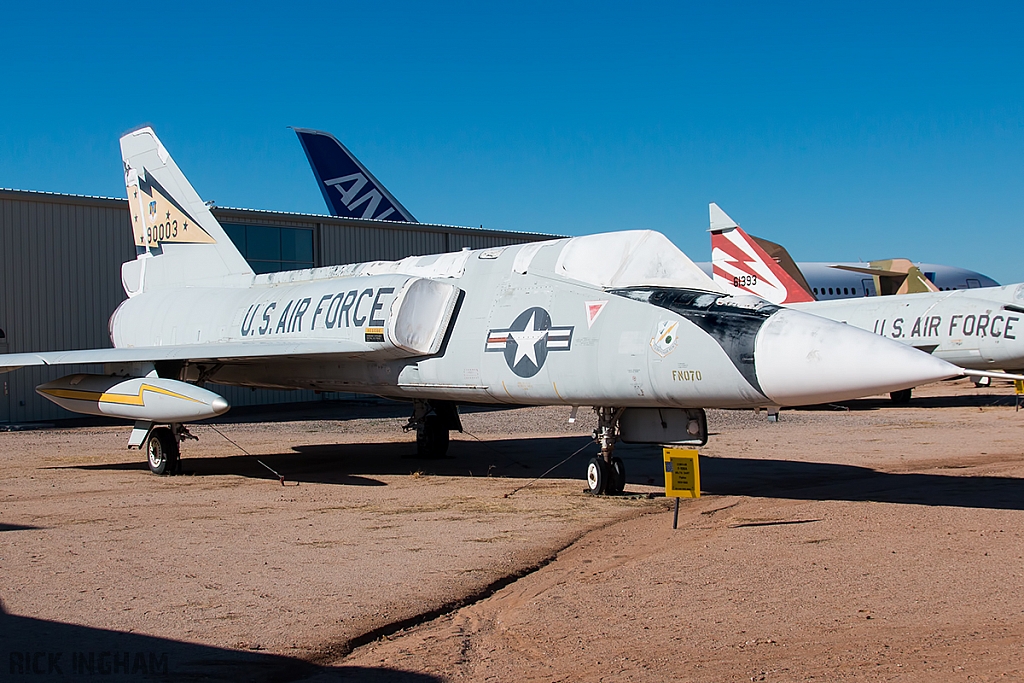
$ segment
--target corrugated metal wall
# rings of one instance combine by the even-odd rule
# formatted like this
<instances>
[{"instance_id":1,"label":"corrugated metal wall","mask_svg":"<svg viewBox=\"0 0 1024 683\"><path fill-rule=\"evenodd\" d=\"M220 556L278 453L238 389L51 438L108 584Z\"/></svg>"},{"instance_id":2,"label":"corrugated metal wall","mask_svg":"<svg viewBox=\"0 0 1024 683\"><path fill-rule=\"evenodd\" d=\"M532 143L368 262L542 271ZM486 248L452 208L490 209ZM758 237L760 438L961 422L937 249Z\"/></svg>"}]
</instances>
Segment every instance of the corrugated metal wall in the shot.
<instances>
[{"instance_id":1,"label":"corrugated metal wall","mask_svg":"<svg viewBox=\"0 0 1024 683\"><path fill-rule=\"evenodd\" d=\"M554 237L549 235L427 224L396 223L292 214L282 214L261 211L218 208L213 213L222 223L312 228L317 234L315 259L318 266L339 265L379 260L396 260L409 256L457 251L465 247L476 249L525 243Z\"/></svg>"},{"instance_id":2,"label":"corrugated metal wall","mask_svg":"<svg viewBox=\"0 0 1024 683\"><path fill-rule=\"evenodd\" d=\"M445 252L445 234L441 233L418 231L414 229L394 229L384 230L362 227L342 228L338 226L326 225L321 227L321 252L325 265L333 265L355 263L373 260L395 260L412 255L421 255Z\"/></svg>"},{"instance_id":3,"label":"corrugated metal wall","mask_svg":"<svg viewBox=\"0 0 1024 683\"><path fill-rule=\"evenodd\" d=\"M135 257L126 200L7 190L0 190L0 325L0 353L8 353L110 347L107 324L110 315L125 297L120 280L120 264ZM216 208L212 212L223 223L313 228L316 266L394 259L461 249L510 245L551 238L545 235L435 225L392 223L240 209ZM97 371L87 366L64 366L53 368L23 368L0 376L4 391L0 398L0 424L56 420L75 416L35 394L34 386L73 372ZM314 392L257 390L229 387L210 387L222 393L235 406L316 400Z\"/></svg>"},{"instance_id":4,"label":"corrugated metal wall","mask_svg":"<svg viewBox=\"0 0 1024 683\"><path fill-rule=\"evenodd\" d=\"M4 329L9 353L104 347L110 346L106 320L125 297L120 281L120 263L135 257L126 202L42 195L42 201L0 194L0 328ZM0 407L0 418L15 423L68 417L72 415L34 393L34 386L85 367L36 367L17 370L0 376L5 390Z\"/></svg>"}]
</instances>

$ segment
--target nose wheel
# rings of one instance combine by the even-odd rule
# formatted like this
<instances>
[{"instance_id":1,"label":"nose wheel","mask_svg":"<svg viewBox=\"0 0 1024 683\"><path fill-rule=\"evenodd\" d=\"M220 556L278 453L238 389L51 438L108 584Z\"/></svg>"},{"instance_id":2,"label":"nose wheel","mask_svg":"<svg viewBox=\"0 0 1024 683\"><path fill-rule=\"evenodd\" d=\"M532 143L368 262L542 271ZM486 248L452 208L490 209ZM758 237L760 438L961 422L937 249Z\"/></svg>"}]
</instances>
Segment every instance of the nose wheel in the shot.
<instances>
[{"instance_id":1,"label":"nose wheel","mask_svg":"<svg viewBox=\"0 0 1024 683\"><path fill-rule=\"evenodd\" d=\"M606 462L602 456L594 456L588 463L586 472L587 484L587 492L594 495L618 495L623 493L626 481L625 465L621 458L612 457L610 463Z\"/></svg>"},{"instance_id":2,"label":"nose wheel","mask_svg":"<svg viewBox=\"0 0 1024 683\"><path fill-rule=\"evenodd\" d=\"M601 495L605 493L607 489L609 481L609 466L601 456L594 456L588 463L586 472L588 492L594 495Z\"/></svg>"}]
</instances>

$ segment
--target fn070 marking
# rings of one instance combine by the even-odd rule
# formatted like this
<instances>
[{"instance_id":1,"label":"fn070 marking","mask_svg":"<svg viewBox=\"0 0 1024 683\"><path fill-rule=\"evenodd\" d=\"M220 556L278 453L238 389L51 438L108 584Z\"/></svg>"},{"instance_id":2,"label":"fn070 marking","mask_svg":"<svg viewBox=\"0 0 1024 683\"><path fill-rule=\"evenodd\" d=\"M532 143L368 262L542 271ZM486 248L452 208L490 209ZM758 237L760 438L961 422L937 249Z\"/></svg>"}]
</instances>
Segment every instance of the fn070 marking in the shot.
<instances>
[{"instance_id":1,"label":"fn070 marking","mask_svg":"<svg viewBox=\"0 0 1024 683\"><path fill-rule=\"evenodd\" d=\"M686 382L701 381L702 379L700 370L672 370L671 375L673 380Z\"/></svg>"}]
</instances>

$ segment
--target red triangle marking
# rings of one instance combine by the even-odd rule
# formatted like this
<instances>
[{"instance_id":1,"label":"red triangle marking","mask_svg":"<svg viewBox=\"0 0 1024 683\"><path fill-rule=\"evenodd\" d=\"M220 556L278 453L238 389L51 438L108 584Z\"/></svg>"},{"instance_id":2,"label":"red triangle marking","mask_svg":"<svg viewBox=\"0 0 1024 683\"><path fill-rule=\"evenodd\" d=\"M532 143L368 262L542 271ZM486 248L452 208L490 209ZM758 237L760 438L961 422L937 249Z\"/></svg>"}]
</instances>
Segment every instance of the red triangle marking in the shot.
<instances>
[{"instance_id":1,"label":"red triangle marking","mask_svg":"<svg viewBox=\"0 0 1024 683\"><path fill-rule=\"evenodd\" d=\"M592 326L603 309L608 302L607 299L603 301L589 301L585 302L587 316L588 328L592 327Z\"/></svg>"}]
</instances>

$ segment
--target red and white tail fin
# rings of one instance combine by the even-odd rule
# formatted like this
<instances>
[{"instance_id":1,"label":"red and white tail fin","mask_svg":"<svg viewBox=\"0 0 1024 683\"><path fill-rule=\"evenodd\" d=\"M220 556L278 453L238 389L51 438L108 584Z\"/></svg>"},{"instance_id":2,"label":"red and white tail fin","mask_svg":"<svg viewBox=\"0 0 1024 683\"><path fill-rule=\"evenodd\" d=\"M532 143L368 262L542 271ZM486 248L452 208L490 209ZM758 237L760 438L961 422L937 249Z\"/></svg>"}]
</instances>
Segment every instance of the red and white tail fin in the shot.
<instances>
[{"instance_id":1,"label":"red and white tail fin","mask_svg":"<svg viewBox=\"0 0 1024 683\"><path fill-rule=\"evenodd\" d=\"M738 294L752 294L777 304L787 304L816 300L813 296L802 287L721 209L714 202L709 207L712 251L713 279L729 293Z\"/></svg>"}]
</instances>

